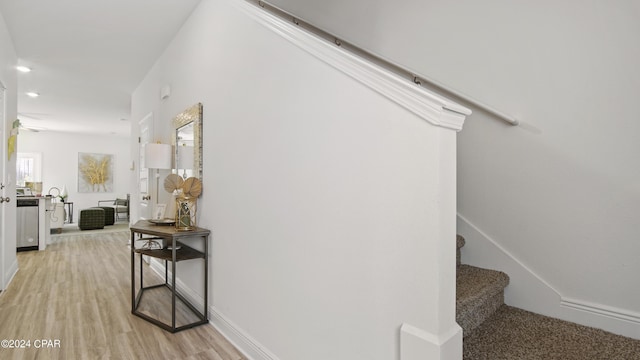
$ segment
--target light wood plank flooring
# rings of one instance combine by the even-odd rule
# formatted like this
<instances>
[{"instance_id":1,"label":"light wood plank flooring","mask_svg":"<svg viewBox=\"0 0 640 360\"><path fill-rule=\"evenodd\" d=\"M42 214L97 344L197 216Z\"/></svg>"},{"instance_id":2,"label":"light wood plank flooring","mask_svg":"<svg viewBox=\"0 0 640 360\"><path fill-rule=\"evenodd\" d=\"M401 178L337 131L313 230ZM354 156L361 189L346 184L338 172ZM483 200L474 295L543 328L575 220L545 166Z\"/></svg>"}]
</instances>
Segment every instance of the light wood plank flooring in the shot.
<instances>
[{"instance_id":1,"label":"light wood plank flooring","mask_svg":"<svg viewBox=\"0 0 640 360\"><path fill-rule=\"evenodd\" d=\"M55 243L47 247L46 251L18 252L19 271L7 289L0 294L0 339L19 339L31 341L30 348L22 349L0 348L0 359L199 359L232 360L245 359L225 338L210 325L204 325L174 334L165 331L131 314L130 273L130 253L127 244L130 232L102 233L55 236ZM35 348L37 339L59 340L60 346L53 348Z\"/></svg>"}]
</instances>

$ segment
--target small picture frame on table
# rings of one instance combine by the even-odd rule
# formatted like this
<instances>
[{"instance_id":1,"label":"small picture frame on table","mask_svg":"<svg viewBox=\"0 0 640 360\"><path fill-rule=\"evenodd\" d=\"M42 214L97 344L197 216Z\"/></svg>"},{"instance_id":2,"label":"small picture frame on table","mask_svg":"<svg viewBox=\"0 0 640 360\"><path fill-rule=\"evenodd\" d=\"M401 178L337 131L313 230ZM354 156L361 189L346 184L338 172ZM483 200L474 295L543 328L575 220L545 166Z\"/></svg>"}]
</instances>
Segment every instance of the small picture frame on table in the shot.
<instances>
[{"instance_id":1,"label":"small picture frame on table","mask_svg":"<svg viewBox=\"0 0 640 360\"><path fill-rule=\"evenodd\" d=\"M153 209L152 219L155 220L162 220L164 217L166 208L166 204L156 204Z\"/></svg>"}]
</instances>

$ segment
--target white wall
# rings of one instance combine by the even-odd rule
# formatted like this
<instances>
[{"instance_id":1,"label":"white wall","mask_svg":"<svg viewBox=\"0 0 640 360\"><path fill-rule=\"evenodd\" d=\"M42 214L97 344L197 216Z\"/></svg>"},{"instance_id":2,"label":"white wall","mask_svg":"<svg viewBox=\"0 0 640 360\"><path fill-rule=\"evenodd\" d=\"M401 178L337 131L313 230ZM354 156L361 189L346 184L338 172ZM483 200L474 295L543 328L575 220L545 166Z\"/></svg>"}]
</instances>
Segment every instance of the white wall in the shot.
<instances>
[{"instance_id":1,"label":"white wall","mask_svg":"<svg viewBox=\"0 0 640 360\"><path fill-rule=\"evenodd\" d=\"M4 221L2 227L4 236L0 239L0 290L4 289L17 270L15 226L5 226L5 224L15 224L16 220L15 193L15 177L5 169L15 169L16 156L14 155L10 158L6 158L8 136L13 122L17 116L17 78L15 68L17 57L2 14L0 14L0 80L7 89L5 93L5 128L1 131L2 141L0 141L2 162L4 169L1 182L6 186L2 192L2 197L9 197L12 201L2 204L4 215L0 221Z\"/></svg>"},{"instance_id":2,"label":"white wall","mask_svg":"<svg viewBox=\"0 0 640 360\"><path fill-rule=\"evenodd\" d=\"M409 69L437 80L520 119L522 126L513 128L477 110L458 137L458 212L469 222L465 229L476 227L523 265L557 291L562 299L572 299L590 306L589 312L604 310L630 318L637 330L626 335L640 337L640 289L637 282L640 265L639 223L637 205L640 201L640 168L637 164L640 151L640 122L636 111L640 94L640 6L633 0L602 1L589 0L517 2L500 0L422 1L353 0L349 1L271 0L273 4ZM528 291L506 299L528 309L527 301L512 301L517 298L545 298L544 291ZM469 262L481 261L468 248L464 251ZM560 311L558 301L545 311L552 313ZM468 242L475 242L474 230L466 234ZM499 265L500 251L495 251L495 266ZM571 320L585 322L579 314Z\"/></svg>"},{"instance_id":3,"label":"white wall","mask_svg":"<svg viewBox=\"0 0 640 360\"><path fill-rule=\"evenodd\" d=\"M65 185L69 196L66 201L74 202L74 223L78 223L80 210L98 205L98 201L119 198L125 198L127 193L131 193L131 185L129 181L132 172L130 168L132 159L129 138L110 135L93 135L74 133L50 132L37 132L22 131L19 136L18 152L33 152L42 154L42 172L43 192L45 196L51 187L56 187L61 190ZM114 155L113 169L114 169L113 192L83 193L78 193L78 156L80 152L87 153L110 154Z\"/></svg>"},{"instance_id":4,"label":"white wall","mask_svg":"<svg viewBox=\"0 0 640 360\"><path fill-rule=\"evenodd\" d=\"M640 123L636 114L637 100L640 95L640 47L637 3L619 1L608 3L590 1L574 6L557 3L554 8L544 8L545 3L533 3L505 8L507 15L517 14L521 24L487 45L489 51L478 59L480 71L468 74L467 80L452 76L460 85L522 119L522 127L512 128L482 116L471 122L459 136L459 213L508 251L512 256L556 290L565 305L567 300L587 307L567 314L566 306L550 308L549 312L565 313L565 318L640 339L640 289L637 285L637 275L640 271L640 249L637 204L640 200L640 167L635 166L640 150ZM492 34L476 28L476 37L489 38ZM536 294L523 292L513 297L535 298ZM606 319L592 319L602 314Z\"/></svg>"},{"instance_id":5,"label":"white wall","mask_svg":"<svg viewBox=\"0 0 640 360\"><path fill-rule=\"evenodd\" d=\"M402 359L427 358L456 359L461 353L461 333L454 320L455 296L454 234L455 230L455 131L435 126L287 41L283 36L265 28L246 14L245 2L204 0L132 96L132 120L154 112L156 140L170 141L170 118L198 101L204 104L204 190L199 205L199 225L212 229L210 268L212 321L258 359L401 359L401 335L403 340ZM196 265L180 263L181 282L194 289L202 279ZM159 100L159 88L170 83L173 94L165 101ZM440 354L424 357L425 341L435 345ZM131 133L137 137L135 123ZM451 345L442 345L452 338Z\"/></svg>"}]
</instances>

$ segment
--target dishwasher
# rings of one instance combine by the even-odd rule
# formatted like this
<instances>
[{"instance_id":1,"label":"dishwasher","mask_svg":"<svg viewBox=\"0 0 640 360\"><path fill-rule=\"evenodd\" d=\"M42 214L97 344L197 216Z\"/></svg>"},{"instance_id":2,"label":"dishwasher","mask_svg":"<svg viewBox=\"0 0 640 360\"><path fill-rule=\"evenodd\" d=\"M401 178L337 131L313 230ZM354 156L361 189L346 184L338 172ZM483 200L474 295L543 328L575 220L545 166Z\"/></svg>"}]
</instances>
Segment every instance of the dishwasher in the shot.
<instances>
[{"instance_id":1,"label":"dishwasher","mask_svg":"<svg viewBox=\"0 0 640 360\"><path fill-rule=\"evenodd\" d=\"M39 232L38 209L39 199L19 199L18 197L17 202L17 251L38 250L39 242Z\"/></svg>"}]
</instances>

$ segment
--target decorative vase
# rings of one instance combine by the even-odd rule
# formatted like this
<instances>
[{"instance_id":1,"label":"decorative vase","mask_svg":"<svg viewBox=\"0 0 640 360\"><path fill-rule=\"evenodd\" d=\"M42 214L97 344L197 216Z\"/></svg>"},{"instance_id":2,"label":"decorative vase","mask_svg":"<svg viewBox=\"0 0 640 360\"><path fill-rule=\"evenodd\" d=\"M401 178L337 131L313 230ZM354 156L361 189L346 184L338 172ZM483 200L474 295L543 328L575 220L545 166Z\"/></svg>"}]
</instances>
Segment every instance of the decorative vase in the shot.
<instances>
[{"instance_id":1,"label":"decorative vase","mask_svg":"<svg viewBox=\"0 0 640 360\"><path fill-rule=\"evenodd\" d=\"M176 219L175 225L176 229L180 231L184 231L193 230L196 226L196 213L197 197L180 196L176 198Z\"/></svg>"}]
</instances>

